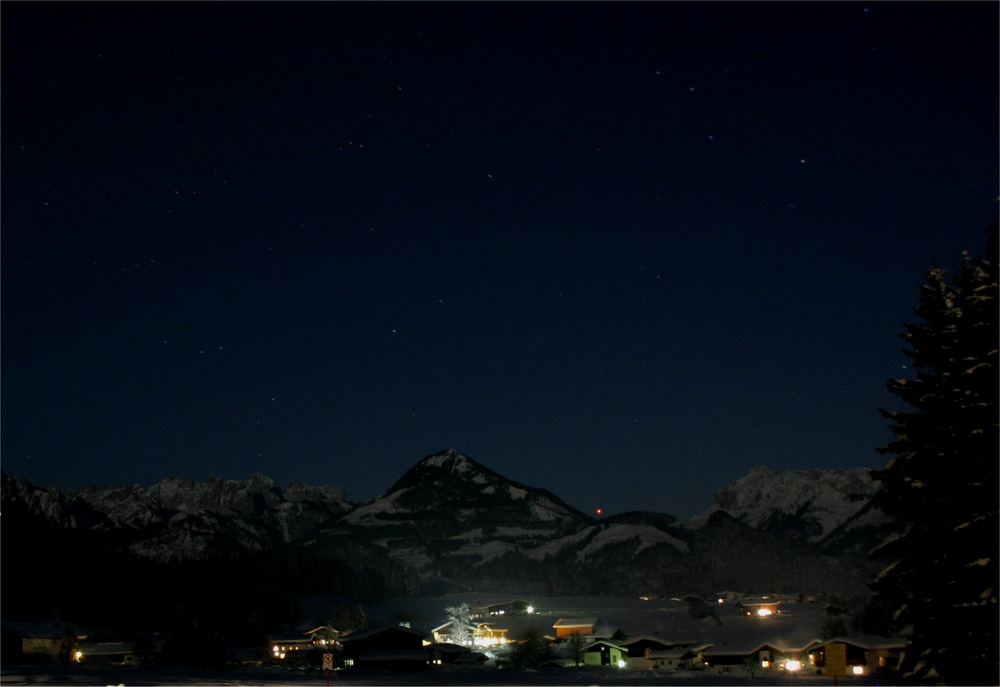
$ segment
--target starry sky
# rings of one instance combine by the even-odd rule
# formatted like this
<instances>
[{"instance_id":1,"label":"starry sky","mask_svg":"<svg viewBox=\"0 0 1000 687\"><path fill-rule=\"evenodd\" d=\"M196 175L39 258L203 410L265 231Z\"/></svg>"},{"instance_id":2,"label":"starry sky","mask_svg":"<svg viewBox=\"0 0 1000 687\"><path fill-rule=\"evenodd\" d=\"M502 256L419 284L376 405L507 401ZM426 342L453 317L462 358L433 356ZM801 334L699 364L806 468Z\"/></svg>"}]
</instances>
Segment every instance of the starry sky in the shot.
<instances>
[{"instance_id":1,"label":"starry sky","mask_svg":"<svg viewBox=\"0 0 1000 687\"><path fill-rule=\"evenodd\" d=\"M898 337L928 266L955 267L963 250L982 252L998 196L998 7L997 3L636 4L2 3L2 467L43 486L152 483L166 476L243 478L260 471L279 481L341 484L352 501L373 498L427 453L454 447L514 480L550 489L584 511L658 510L686 518L708 507L715 491L759 464L785 469L879 466L876 448L890 436L877 408L898 405L885 389L886 378L907 375Z\"/></svg>"}]
</instances>

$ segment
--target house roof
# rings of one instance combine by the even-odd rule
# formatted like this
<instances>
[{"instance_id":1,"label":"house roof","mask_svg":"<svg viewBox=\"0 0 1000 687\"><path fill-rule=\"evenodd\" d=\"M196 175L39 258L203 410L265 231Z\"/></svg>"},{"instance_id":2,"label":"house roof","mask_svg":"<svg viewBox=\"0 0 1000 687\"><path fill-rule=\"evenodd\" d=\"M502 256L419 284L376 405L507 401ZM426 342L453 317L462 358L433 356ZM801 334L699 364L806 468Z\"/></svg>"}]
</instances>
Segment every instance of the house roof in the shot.
<instances>
[{"instance_id":1,"label":"house roof","mask_svg":"<svg viewBox=\"0 0 1000 687\"><path fill-rule=\"evenodd\" d=\"M780 605L782 602L778 599L760 600L762 599L744 599L739 599L739 604L742 606L773 606Z\"/></svg>"},{"instance_id":2,"label":"house roof","mask_svg":"<svg viewBox=\"0 0 1000 687\"><path fill-rule=\"evenodd\" d=\"M866 650L887 649L904 649L907 645L906 639L885 637L873 635L846 636L837 637L820 642L810 648L817 649L828 645L831 643L843 643L858 647Z\"/></svg>"},{"instance_id":3,"label":"house roof","mask_svg":"<svg viewBox=\"0 0 1000 687\"><path fill-rule=\"evenodd\" d=\"M690 649L678 648L680 649L675 649L660 651L654 651L650 653L649 657L653 659L661 658L668 659L679 659L697 656L696 652L695 652Z\"/></svg>"},{"instance_id":4,"label":"house roof","mask_svg":"<svg viewBox=\"0 0 1000 687\"><path fill-rule=\"evenodd\" d=\"M584 646L584 651L588 651L592 648L599 645L606 645L614 648L621 649L622 647L620 644L603 639L592 642L585 647Z\"/></svg>"},{"instance_id":5,"label":"house roof","mask_svg":"<svg viewBox=\"0 0 1000 687\"><path fill-rule=\"evenodd\" d=\"M636 636L631 636L619 642L621 646L629 646L640 641L649 641L672 647L679 643L671 641L662 638L650 635L634 635Z\"/></svg>"},{"instance_id":6,"label":"house roof","mask_svg":"<svg viewBox=\"0 0 1000 687\"><path fill-rule=\"evenodd\" d=\"M439 632L452 625L454 621L450 620L436 627L431 630L432 633Z\"/></svg>"},{"instance_id":7,"label":"house roof","mask_svg":"<svg viewBox=\"0 0 1000 687\"><path fill-rule=\"evenodd\" d=\"M521 599L514 599L516 600L508 601L496 602L482 605L482 607L486 608L505 607L515 605L527 605L527 602Z\"/></svg>"},{"instance_id":8,"label":"house roof","mask_svg":"<svg viewBox=\"0 0 1000 687\"><path fill-rule=\"evenodd\" d=\"M376 627L360 632L355 633L340 640L343 644L367 638L390 631L397 631L417 636L423 638L423 634L405 627L397 625L386 625Z\"/></svg>"},{"instance_id":9,"label":"house roof","mask_svg":"<svg viewBox=\"0 0 1000 687\"><path fill-rule=\"evenodd\" d=\"M98 642L94 643L83 644L80 648L85 657L91 656L126 654L130 654L134 653L134 642Z\"/></svg>"},{"instance_id":10,"label":"house roof","mask_svg":"<svg viewBox=\"0 0 1000 687\"><path fill-rule=\"evenodd\" d=\"M598 618L594 617L588 617L574 618L559 618L553 625L553 627L576 627L595 626L598 622Z\"/></svg>"},{"instance_id":11,"label":"house roof","mask_svg":"<svg viewBox=\"0 0 1000 687\"><path fill-rule=\"evenodd\" d=\"M748 656L755 653L765 647L770 645L766 643L760 643L753 645L716 645L709 648L702 652L704 656L708 657L723 656Z\"/></svg>"},{"instance_id":12,"label":"house roof","mask_svg":"<svg viewBox=\"0 0 1000 687\"><path fill-rule=\"evenodd\" d=\"M763 649L772 649L781 653L800 652L812 648L817 640L812 640L802 644L793 644L778 640L773 640L753 644L713 645L701 652L707 657L716 656L747 656Z\"/></svg>"}]
</instances>

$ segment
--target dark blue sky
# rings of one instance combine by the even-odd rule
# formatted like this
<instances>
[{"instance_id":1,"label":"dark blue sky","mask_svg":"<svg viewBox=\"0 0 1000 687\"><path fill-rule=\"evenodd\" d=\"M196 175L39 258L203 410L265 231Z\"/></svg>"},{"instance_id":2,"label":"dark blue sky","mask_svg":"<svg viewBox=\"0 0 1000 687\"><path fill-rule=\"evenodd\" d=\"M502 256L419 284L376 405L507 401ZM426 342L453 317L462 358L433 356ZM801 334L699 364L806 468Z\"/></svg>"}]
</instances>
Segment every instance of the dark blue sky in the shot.
<instances>
[{"instance_id":1,"label":"dark blue sky","mask_svg":"<svg viewBox=\"0 0 1000 687\"><path fill-rule=\"evenodd\" d=\"M894 405L884 380L906 374L898 333L911 311L924 270L982 250L998 193L998 7L996 3L702 4L68 4L2 3L2 469L44 485L151 483L165 476L242 478L260 470L279 480L341 484L355 501L375 496L426 453L452 446L518 481L549 488L579 508L648 509L689 516L707 507L715 490L761 463L777 468L877 466L888 432L877 408Z\"/></svg>"}]
</instances>

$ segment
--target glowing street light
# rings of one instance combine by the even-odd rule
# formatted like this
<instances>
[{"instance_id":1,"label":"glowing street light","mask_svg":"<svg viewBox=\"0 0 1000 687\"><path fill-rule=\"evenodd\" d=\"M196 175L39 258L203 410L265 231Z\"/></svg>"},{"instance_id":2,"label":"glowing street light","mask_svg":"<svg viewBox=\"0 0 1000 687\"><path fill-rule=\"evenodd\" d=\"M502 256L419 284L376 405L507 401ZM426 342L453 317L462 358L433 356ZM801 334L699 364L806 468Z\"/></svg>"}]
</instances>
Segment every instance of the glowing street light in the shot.
<instances>
[{"instance_id":1,"label":"glowing street light","mask_svg":"<svg viewBox=\"0 0 1000 687\"><path fill-rule=\"evenodd\" d=\"M863 675L865 671L864 666L859 665L855 665L851 667L851 669L853 674L858 676Z\"/></svg>"},{"instance_id":2,"label":"glowing street light","mask_svg":"<svg viewBox=\"0 0 1000 687\"><path fill-rule=\"evenodd\" d=\"M786 670L792 672L799 671L802 667L801 662L797 660L791 659L786 662L785 666Z\"/></svg>"}]
</instances>

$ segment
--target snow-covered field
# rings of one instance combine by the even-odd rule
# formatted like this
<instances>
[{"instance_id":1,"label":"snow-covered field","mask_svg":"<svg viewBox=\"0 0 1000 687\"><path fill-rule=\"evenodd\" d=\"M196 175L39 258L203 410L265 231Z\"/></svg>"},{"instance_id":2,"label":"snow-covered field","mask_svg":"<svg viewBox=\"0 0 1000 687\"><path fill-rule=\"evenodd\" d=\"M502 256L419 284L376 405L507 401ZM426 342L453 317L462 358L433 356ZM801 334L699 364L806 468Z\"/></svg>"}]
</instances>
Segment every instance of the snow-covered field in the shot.
<instances>
[{"instance_id":1,"label":"snow-covered field","mask_svg":"<svg viewBox=\"0 0 1000 687\"><path fill-rule=\"evenodd\" d=\"M583 685L595 687L599 685L759 685L841 685L845 687L890 683L872 678L840 678L837 684L833 678L804 675L788 678L758 677L754 679L696 673L675 673L663 671L623 671L612 668L573 668L524 671L500 671L491 669L431 670L418 673L399 673L339 672L331 674L330 685L346 684L355 687L370 685ZM0 675L0 685L121 685L129 687L144 685L204 685L214 687L239 687L256 685L302 687L306 685L326 686L326 678L322 673L273 669L197 672L174 671L170 672L123 668L87 669L81 667L69 672L46 672L42 669L3 671Z\"/></svg>"},{"instance_id":2,"label":"snow-covered field","mask_svg":"<svg viewBox=\"0 0 1000 687\"><path fill-rule=\"evenodd\" d=\"M765 642L776 642L788 645L802 645L819 636L826 610L822 604L782 603L782 614L765 618L741 616L731 603L716 605L715 610L721 624L710 617L700 620L690 616L687 603L679 600L661 599L644 600L630 597L563 597L519 596L471 592L433 597L404 598L385 602L368 609L369 625L392 624L408 621L414 630L426 632L447 620L444 608L462 603L484 604L523 599L535 607L535 614L495 616L488 620L500 627L508 627L511 637L518 638L532 628L541 635L552 634L552 625L559 617L598 617L603 624L618 629L627 636L652 635L674 642L712 643L721 646L743 647Z\"/></svg>"}]
</instances>

